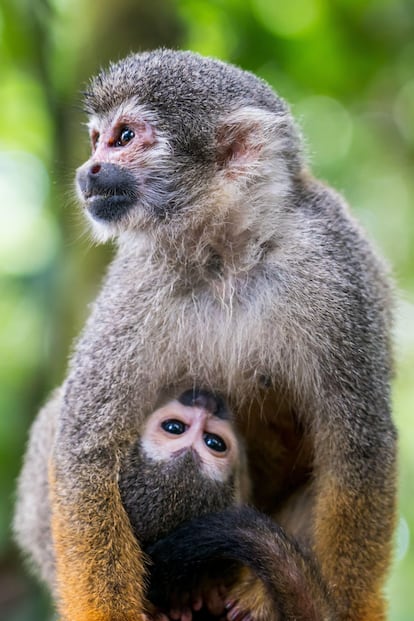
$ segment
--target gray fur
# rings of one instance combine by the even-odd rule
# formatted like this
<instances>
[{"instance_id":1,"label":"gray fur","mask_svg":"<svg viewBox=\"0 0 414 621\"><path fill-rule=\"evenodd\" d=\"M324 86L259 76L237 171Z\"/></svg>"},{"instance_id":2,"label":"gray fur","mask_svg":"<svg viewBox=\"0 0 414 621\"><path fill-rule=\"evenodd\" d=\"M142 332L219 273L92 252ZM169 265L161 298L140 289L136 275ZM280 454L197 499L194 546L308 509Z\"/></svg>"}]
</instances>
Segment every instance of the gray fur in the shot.
<instances>
[{"instance_id":1,"label":"gray fur","mask_svg":"<svg viewBox=\"0 0 414 621\"><path fill-rule=\"evenodd\" d=\"M390 546L395 495L395 432L390 416L390 293L386 270L337 193L313 179L306 170L300 150L300 137L285 103L261 80L239 69L194 54L164 50L131 56L113 65L92 81L86 97L87 110L98 123L114 114L118 105L135 106L154 121L164 153L161 165L151 164L158 178L149 175L142 200L131 213L105 236L117 236L119 247L85 327L75 347L60 401L54 401L56 432L52 449L49 429L37 422L20 482L20 494L15 523L19 542L40 567L44 578L51 577L39 548L50 549L43 508L46 498L29 494L32 485L45 489L45 453L53 450L61 500L92 497L87 510L94 512L92 481L114 480L131 445L136 441L143 420L153 411L162 393L173 386L201 386L223 394L237 414L259 394L263 375L281 395L291 394L292 406L313 439L317 498L322 498L324 483L333 479L359 499L375 491L376 501L366 509L367 529L360 541L360 559L350 564L331 546L339 577L358 588L361 566L367 562L366 550ZM247 160L235 156L223 164L216 157L221 148L238 141L247 149ZM158 212L145 207L146 193L154 197L163 177L163 200ZM347 520L337 528L346 534ZM374 570L372 584L379 582Z\"/></svg>"},{"instance_id":2,"label":"gray fur","mask_svg":"<svg viewBox=\"0 0 414 621\"><path fill-rule=\"evenodd\" d=\"M56 427L56 418L59 412L60 404L60 397L58 389L48 403L39 413L31 429L25 461L18 485L16 509L14 523L15 536L23 550L28 554L29 567L54 591L55 587L55 563L50 526L50 505L48 493L48 465Z\"/></svg>"}]
</instances>

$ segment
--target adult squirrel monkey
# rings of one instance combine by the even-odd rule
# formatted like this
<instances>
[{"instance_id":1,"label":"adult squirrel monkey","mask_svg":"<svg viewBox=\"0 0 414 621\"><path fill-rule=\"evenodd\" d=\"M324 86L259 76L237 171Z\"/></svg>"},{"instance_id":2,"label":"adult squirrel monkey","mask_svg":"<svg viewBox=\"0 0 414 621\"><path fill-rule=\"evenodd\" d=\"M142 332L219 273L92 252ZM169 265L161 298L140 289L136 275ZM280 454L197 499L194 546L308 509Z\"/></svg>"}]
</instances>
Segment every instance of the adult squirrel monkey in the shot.
<instances>
[{"instance_id":1,"label":"adult squirrel monkey","mask_svg":"<svg viewBox=\"0 0 414 621\"><path fill-rule=\"evenodd\" d=\"M390 558L395 516L396 433L390 416L390 292L385 269L337 193L311 177L301 151L301 137L285 103L261 79L230 65L188 52L159 50L126 57L93 78L85 95L92 149L91 157L77 172L78 195L98 241L116 239L119 248L72 356L66 381L35 421L21 482L16 528L21 544L34 554L43 546L44 516L50 511L31 496L33 489L49 490L53 552L56 560L56 590L61 621L136 621L146 610L144 557L120 495L119 475L148 418L166 391L197 386L224 396L246 445L252 488L251 502L260 512L258 522L239 513L240 525L249 521L248 536L261 550L267 541L272 568L288 566L293 582L280 584L273 596L283 618L382 621L386 616L382 590ZM295 616L286 600L290 588L307 596L302 617ZM237 528L237 508L223 512L223 530ZM47 447L37 433L46 418L52 419ZM255 616L255 588L251 599L241 606ZM274 520L275 527L263 525L264 513Z\"/></svg>"}]
</instances>

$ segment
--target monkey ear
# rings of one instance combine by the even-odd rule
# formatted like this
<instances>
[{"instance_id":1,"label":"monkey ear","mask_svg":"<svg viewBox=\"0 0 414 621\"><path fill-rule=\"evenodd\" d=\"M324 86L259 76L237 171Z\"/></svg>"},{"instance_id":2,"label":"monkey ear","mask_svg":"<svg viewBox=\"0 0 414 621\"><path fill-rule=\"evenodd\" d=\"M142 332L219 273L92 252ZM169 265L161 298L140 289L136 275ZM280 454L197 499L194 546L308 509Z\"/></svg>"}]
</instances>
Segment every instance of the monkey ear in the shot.
<instances>
[{"instance_id":1,"label":"monkey ear","mask_svg":"<svg viewBox=\"0 0 414 621\"><path fill-rule=\"evenodd\" d=\"M265 150L267 157L269 147L276 146L274 142L281 124L281 117L268 111L252 107L242 107L223 120L216 131L216 144L217 164L224 169L242 171L244 167L249 167L263 157ZM280 136L280 140L283 141L283 132Z\"/></svg>"}]
</instances>

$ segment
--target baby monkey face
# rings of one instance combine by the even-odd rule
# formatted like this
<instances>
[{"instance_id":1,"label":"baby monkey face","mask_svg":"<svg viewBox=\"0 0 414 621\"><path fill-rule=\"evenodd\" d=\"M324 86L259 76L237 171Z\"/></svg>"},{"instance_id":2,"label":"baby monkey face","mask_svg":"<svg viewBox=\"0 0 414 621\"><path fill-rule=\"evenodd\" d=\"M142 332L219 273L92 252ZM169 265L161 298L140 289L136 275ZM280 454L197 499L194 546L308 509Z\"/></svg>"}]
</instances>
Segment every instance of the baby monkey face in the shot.
<instances>
[{"instance_id":1,"label":"baby monkey face","mask_svg":"<svg viewBox=\"0 0 414 621\"><path fill-rule=\"evenodd\" d=\"M171 401L157 410L148 418L143 431L141 446L146 456L156 461L165 461L177 458L187 453L192 453L199 463L201 471L210 479L221 481L226 481L234 470L239 460L239 451L237 438L228 417L223 417L222 413L213 413L208 407L207 402L188 404L186 399Z\"/></svg>"}]
</instances>

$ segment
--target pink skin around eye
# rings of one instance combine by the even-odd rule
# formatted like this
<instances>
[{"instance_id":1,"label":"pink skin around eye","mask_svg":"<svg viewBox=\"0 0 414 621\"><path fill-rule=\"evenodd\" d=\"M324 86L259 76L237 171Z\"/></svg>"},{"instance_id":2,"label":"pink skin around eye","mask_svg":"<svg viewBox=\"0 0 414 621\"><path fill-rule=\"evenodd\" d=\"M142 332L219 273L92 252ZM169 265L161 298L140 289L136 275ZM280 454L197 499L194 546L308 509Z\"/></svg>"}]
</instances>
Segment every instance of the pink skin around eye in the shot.
<instances>
[{"instance_id":1,"label":"pink skin around eye","mask_svg":"<svg viewBox=\"0 0 414 621\"><path fill-rule=\"evenodd\" d=\"M153 129L150 124L145 121L133 119L121 119L109 127L105 128L100 132L95 129L91 129L91 139L93 151L93 157L95 160L108 161L113 159L115 148L118 153L115 157L119 157L119 151L122 150L136 152L153 145L155 142L155 135ZM120 139L124 130L130 130L133 135L130 139L123 142Z\"/></svg>"}]
</instances>

